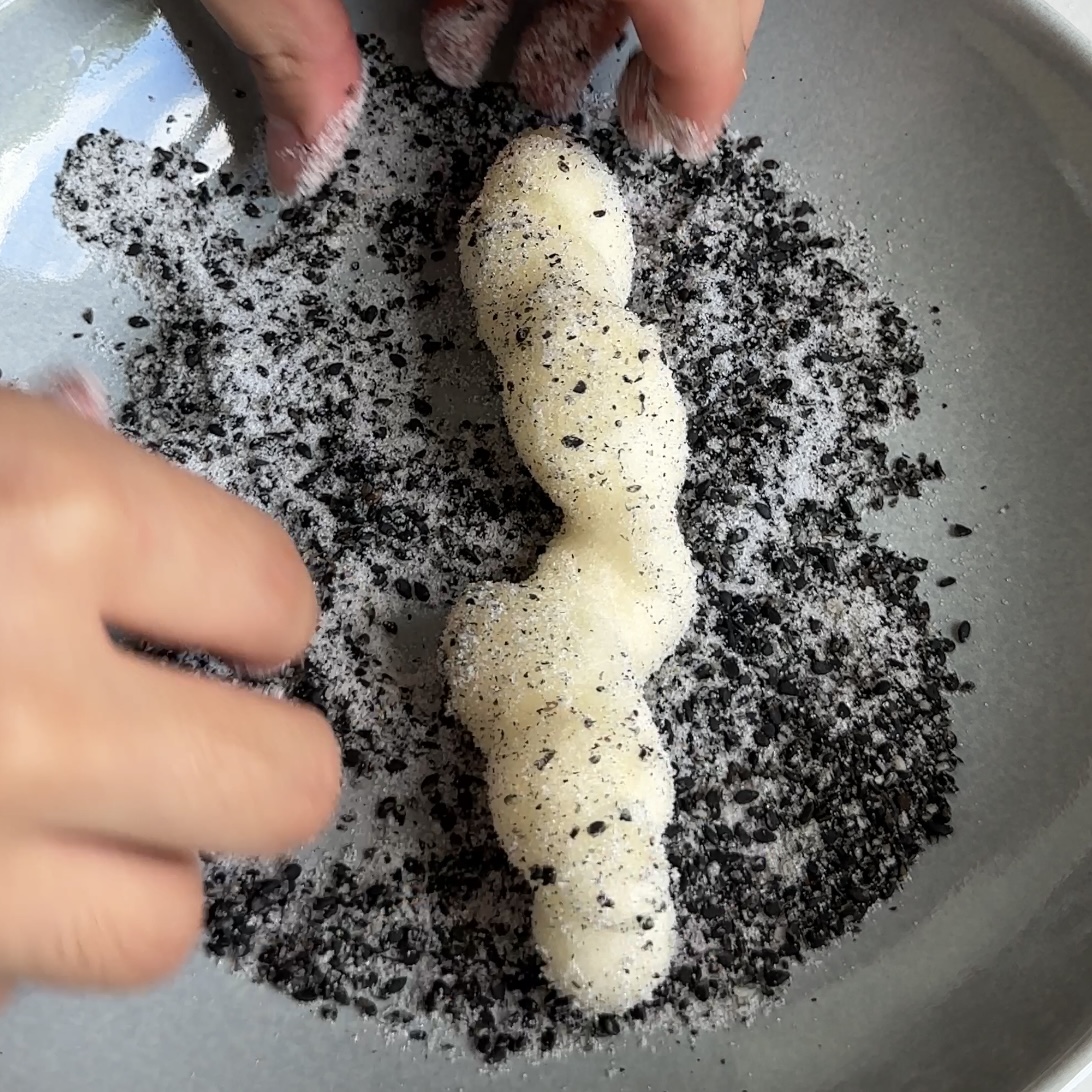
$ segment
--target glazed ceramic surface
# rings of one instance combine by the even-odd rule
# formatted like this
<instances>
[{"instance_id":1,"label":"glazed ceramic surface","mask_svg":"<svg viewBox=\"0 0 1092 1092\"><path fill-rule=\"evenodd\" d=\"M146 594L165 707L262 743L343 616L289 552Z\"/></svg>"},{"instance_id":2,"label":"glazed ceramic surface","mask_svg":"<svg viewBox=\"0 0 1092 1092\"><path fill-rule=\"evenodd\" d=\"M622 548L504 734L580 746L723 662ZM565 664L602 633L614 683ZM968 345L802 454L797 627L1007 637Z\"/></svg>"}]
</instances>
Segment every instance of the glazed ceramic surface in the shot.
<instances>
[{"instance_id":1,"label":"glazed ceramic surface","mask_svg":"<svg viewBox=\"0 0 1092 1092\"><path fill-rule=\"evenodd\" d=\"M963 760L951 839L925 853L895 911L872 914L862 932L796 977L785 1005L755 1026L647 1046L622 1040L614 1049L483 1077L474 1062L387 1047L369 1024L352 1018L325 1024L296 1004L195 957L186 975L147 997L108 1000L31 995L0 1018L0 1087L6 1092L219 1092L514 1088L782 1092L1011 1092L1081 1088L1092 1026L1092 229L1092 47L1077 26L1092 24L1088 0L1058 0L1073 22L1030 0L770 0L735 123L797 172L803 186L870 234L891 293L920 321L927 358L921 415L893 444L939 455L950 478L925 501L905 504L876 523L889 542L944 564L960 581L933 604L938 624L973 618L975 638L959 667L979 688L955 709ZM160 10L141 0L0 0L0 369L19 379L73 354L71 336L83 307L124 321L127 298L62 230L52 211L51 181L66 148L86 129L103 124L153 144L185 139L212 165L249 152L256 99L231 94L250 83L230 49L183 0ZM414 3L377 3L356 8L357 29L378 31L409 61L417 62ZM946 534L946 517L976 526L976 535L957 547ZM114 385L106 357L94 362ZM927 311L942 306L939 327Z\"/></svg>"}]
</instances>

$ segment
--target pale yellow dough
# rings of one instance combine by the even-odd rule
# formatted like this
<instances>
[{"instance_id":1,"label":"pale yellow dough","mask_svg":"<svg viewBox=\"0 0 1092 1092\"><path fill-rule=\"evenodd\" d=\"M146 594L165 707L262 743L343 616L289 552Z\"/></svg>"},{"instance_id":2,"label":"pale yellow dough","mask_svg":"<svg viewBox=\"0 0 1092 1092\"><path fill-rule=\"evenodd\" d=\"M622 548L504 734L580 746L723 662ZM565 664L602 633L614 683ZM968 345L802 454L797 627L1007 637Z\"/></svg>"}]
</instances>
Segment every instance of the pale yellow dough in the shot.
<instances>
[{"instance_id":1,"label":"pale yellow dough","mask_svg":"<svg viewBox=\"0 0 1092 1092\"><path fill-rule=\"evenodd\" d=\"M535 887L534 932L552 982L588 1012L620 1012L649 997L669 968L675 944L675 915L662 836L674 809L672 770L642 691L650 675L675 648L690 623L695 605L695 571L674 511L687 460L685 410L662 356L658 334L625 309L631 286L635 244L617 181L590 152L559 131L543 130L521 135L496 160L462 226L460 264L480 332L501 367L506 420L520 456L565 516L562 530L545 551L533 576L523 584L480 584L470 588L451 613L443 645L451 706L487 757L490 804L497 833L507 853Z\"/></svg>"}]
</instances>

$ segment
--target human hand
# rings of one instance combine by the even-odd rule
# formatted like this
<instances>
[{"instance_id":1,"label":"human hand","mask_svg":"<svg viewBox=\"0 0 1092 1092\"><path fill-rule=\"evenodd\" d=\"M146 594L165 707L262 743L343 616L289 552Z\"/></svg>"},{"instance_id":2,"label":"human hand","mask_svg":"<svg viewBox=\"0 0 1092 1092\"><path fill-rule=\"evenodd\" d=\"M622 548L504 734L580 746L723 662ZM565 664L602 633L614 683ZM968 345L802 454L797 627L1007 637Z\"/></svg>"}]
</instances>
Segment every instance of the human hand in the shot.
<instances>
[{"instance_id":1,"label":"human hand","mask_svg":"<svg viewBox=\"0 0 1092 1092\"><path fill-rule=\"evenodd\" d=\"M287 535L261 513L87 419L101 416L101 405L76 384L49 399L0 390L0 877L0 995L15 982L119 988L145 984L173 970L191 950L202 925L203 893L198 851L247 855L282 853L309 839L324 825L336 804L341 768L336 740L317 711L169 667L115 646L106 626L170 647L203 649L255 670L277 667L302 652L317 621L312 582Z\"/></svg>"},{"instance_id":2,"label":"human hand","mask_svg":"<svg viewBox=\"0 0 1092 1092\"><path fill-rule=\"evenodd\" d=\"M760 17L763 0L545 0L521 41L513 79L524 100L549 115L562 117L573 111L596 66L632 19L644 48L630 60L618 89L620 117L629 139L640 149L664 153L672 148L686 158L700 160L709 153L742 86L746 54ZM249 60L259 87L267 121L266 155L273 188L287 196L307 196L318 190L338 164L360 114L366 88L359 52L343 0L202 0L207 8ZM480 82L496 39L519 0L428 0L421 31L426 56L436 76L455 87L468 87Z\"/></svg>"}]
</instances>

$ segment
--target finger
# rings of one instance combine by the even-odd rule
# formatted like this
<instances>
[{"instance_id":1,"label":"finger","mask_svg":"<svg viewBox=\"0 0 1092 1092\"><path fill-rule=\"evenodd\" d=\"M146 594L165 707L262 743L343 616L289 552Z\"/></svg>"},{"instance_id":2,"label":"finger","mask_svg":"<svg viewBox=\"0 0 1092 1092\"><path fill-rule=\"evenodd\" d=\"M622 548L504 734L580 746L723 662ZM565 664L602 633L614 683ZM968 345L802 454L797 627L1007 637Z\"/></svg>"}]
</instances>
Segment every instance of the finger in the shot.
<instances>
[{"instance_id":1,"label":"finger","mask_svg":"<svg viewBox=\"0 0 1092 1092\"><path fill-rule=\"evenodd\" d=\"M0 841L0 869L5 879L0 891L0 976L32 980L55 986L125 988L148 985L172 973L184 962L199 938L203 916L202 880L196 858L140 854L103 844L55 839L41 834Z\"/></svg>"},{"instance_id":2,"label":"finger","mask_svg":"<svg viewBox=\"0 0 1092 1092\"><path fill-rule=\"evenodd\" d=\"M512 75L513 82L524 101L536 109L555 118L562 118L574 112L600 60L620 38L628 22L625 6L616 0L553 0L544 6L522 37Z\"/></svg>"},{"instance_id":3,"label":"finger","mask_svg":"<svg viewBox=\"0 0 1092 1092\"><path fill-rule=\"evenodd\" d=\"M49 400L0 391L0 544L9 572L19 556L25 568L48 565L82 580L109 624L172 647L200 648L258 668L280 666L302 652L314 631L318 613L312 582L290 538L273 520L207 482L52 404Z\"/></svg>"},{"instance_id":4,"label":"finger","mask_svg":"<svg viewBox=\"0 0 1092 1092\"><path fill-rule=\"evenodd\" d=\"M450 86L462 89L476 86L481 80L497 38L510 17L515 0L429 0L422 19L422 44L428 66L439 79Z\"/></svg>"},{"instance_id":5,"label":"finger","mask_svg":"<svg viewBox=\"0 0 1092 1092\"><path fill-rule=\"evenodd\" d=\"M278 192L291 197L309 197L325 183L341 161L350 136L359 119L366 89L365 73L347 12L340 0L202 0L209 11L251 63L266 112L266 154L271 183Z\"/></svg>"},{"instance_id":6,"label":"finger","mask_svg":"<svg viewBox=\"0 0 1092 1092\"><path fill-rule=\"evenodd\" d=\"M102 656L94 655L79 689L55 686L43 693L47 680L23 679L21 702L9 694L0 712L0 815L10 822L68 832L86 832L170 850L199 850L244 855L274 854L296 849L324 828L336 806L340 788L340 753L335 737L319 713L310 707L264 696L248 688L190 674L106 647Z\"/></svg>"},{"instance_id":7,"label":"finger","mask_svg":"<svg viewBox=\"0 0 1092 1092\"><path fill-rule=\"evenodd\" d=\"M699 161L708 156L722 132L728 112L736 100L744 80L746 48L739 4L714 0L685 0L668 4L663 0L629 0L629 10L643 47L628 63L618 89L619 113L628 138L638 147L658 153L673 149L683 158Z\"/></svg>"}]
</instances>

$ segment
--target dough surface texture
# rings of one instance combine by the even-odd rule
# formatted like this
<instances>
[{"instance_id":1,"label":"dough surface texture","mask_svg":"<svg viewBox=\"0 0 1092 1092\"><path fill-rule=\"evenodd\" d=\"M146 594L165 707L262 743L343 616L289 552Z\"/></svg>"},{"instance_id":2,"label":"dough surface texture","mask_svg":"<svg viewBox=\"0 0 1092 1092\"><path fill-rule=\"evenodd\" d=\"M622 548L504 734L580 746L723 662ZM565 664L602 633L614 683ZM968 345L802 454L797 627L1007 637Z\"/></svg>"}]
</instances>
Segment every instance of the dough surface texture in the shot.
<instances>
[{"instance_id":1,"label":"dough surface texture","mask_svg":"<svg viewBox=\"0 0 1092 1092\"><path fill-rule=\"evenodd\" d=\"M520 457L563 514L563 528L545 550L533 575L522 584L488 583L470 587L452 611L442 645L451 707L486 756L491 813L500 842L534 888L533 929L549 980L587 1012L621 1012L648 998L669 970L677 929L663 835L674 809L672 767L642 692L650 676L674 650L690 623L696 604L695 570L675 516L687 460L685 409L663 358L658 333L626 309L633 274L634 246L630 221L614 177L588 150L558 130L536 130L518 137L496 160L461 227L460 266L481 335L500 366L506 420Z\"/></svg>"}]
</instances>

